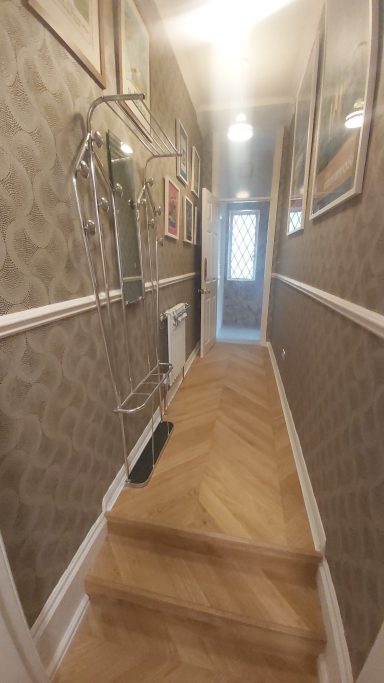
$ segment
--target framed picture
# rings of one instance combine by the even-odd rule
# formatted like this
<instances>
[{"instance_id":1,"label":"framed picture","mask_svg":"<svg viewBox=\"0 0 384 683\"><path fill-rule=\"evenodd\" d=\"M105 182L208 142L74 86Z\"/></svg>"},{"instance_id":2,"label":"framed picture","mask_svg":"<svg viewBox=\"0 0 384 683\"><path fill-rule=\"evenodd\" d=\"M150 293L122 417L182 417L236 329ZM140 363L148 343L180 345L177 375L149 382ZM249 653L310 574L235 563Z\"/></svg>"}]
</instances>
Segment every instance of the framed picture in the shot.
<instances>
[{"instance_id":1,"label":"framed picture","mask_svg":"<svg viewBox=\"0 0 384 683\"><path fill-rule=\"evenodd\" d=\"M150 109L150 47L148 31L133 0L117 0L114 5L115 11L116 58L118 93L123 94L144 93L146 106ZM141 102L127 102L122 105L136 121L147 135L150 135L150 121L149 114Z\"/></svg>"},{"instance_id":2,"label":"framed picture","mask_svg":"<svg viewBox=\"0 0 384 683\"><path fill-rule=\"evenodd\" d=\"M103 21L101 14L103 0L67 0L63 3L58 0L28 0L28 4L44 21L69 49L77 60L81 63L102 88L106 88L105 73L103 33L102 35Z\"/></svg>"},{"instance_id":3,"label":"framed picture","mask_svg":"<svg viewBox=\"0 0 384 683\"><path fill-rule=\"evenodd\" d=\"M194 213L194 244L196 245L200 245L201 243L201 229L200 218L200 214L199 210L197 206L195 206Z\"/></svg>"},{"instance_id":4,"label":"framed picture","mask_svg":"<svg viewBox=\"0 0 384 683\"><path fill-rule=\"evenodd\" d=\"M361 192L363 180L372 111L373 95L376 71L378 38L378 0L328 0L326 7L325 41L321 85L319 95L319 110L311 203L311 218L317 217L349 198Z\"/></svg>"},{"instance_id":5,"label":"framed picture","mask_svg":"<svg viewBox=\"0 0 384 683\"><path fill-rule=\"evenodd\" d=\"M164 234L167 236L177 240L179 236L180 208L180 191L178 187L168 175L165 179L165 227Z\"/></svg>"},{"instance_id":6,"label":"framed picture","mask_svg":"<svg viewBox=\"0 0 384 683\"><path fill-rule=\"evenodd\" d=\"M192 201L188 197L184 197L184 242L191 244L193 244L194 220L194 206Z\"/></svg>"},{"instance_id":7,"label":"framed picture","mask_svg":"<svg viewBox=\"0 0 384 683\"><path fill-rule=\"evenodd\" d=\"M192 146L192 173L191 190L193 194L198 198L200 194L200 159L199 155L195 146Z\"/></svg>"},{"instance_id":8,"label":"framed picture","mask_svg":"<svg viewBox=\"0 0 384 683\"><path fill-rule=\"evenodd\" d=\"M315 105L318 69L319 47L319 40L317 40L313 48L301 81L296 101L292 162L287 230L288 235L303 229L305 217L308 192L311 153L312 147Z\"/></svg>"},{"instance_id":9,"label":"framed picture","mask_svg":"<svg viewBox=\"0 0 384 683\"><path fill-rule=\"evenodd\" d=\"M176 166L176 173L177 177L184 185L188 184L189 177L188 172L188 136L183 126L179 120L176 120L176 147L178 151L182 155L177 157Z\"/></svg>"}]
</instances>

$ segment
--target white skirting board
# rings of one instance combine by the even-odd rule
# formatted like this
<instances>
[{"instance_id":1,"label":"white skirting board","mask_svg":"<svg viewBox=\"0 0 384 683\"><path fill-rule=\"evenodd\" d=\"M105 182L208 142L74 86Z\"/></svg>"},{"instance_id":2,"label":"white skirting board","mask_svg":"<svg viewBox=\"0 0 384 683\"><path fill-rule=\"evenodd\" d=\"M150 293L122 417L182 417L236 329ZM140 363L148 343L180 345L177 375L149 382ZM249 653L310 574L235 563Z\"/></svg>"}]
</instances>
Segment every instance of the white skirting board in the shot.
<instances>
[{"instance_id":1,"label":"white skirting board","mask_svg":"<svg viewBox=\"0 0 384 683\"><path fill-rule=\"evenodd\" d=\"M315 548L322 552L325 547L326 538L324 529L314 493L305 461L300 442L289 405L280 373L271 343L267 341L267 345L275 377L281 402L294 457L300 483L307 512Z\"/></svg>"},{"instance_id":2,"label":"white skirting board","mask_svg":"<svg viewBox=\"0 0 384 683\"><path fill-rule=\"evenodd\" d=\"M317 574L317 585L322 611L327 640L327 644L325 652L318 658L318 673L319 683L353 683L353 677L351 664L339 607L335 590L327 560L324 557Z\"/></svg>"},{"instance_id":3,"label":"white skirting board","mask_svg":"<svg viewBox=\"0 0 384 683\"><path fill-rule=\"evenodd\" d=\"M107 535L107 524L104 513L112 508L124 486L126 479L125 466L122 466L104 497L102 504L102 512L91 528L72 560L49 597L31 630L32 637L49 678L53 678L65 654L87 608L89 600L85 593L84 580L89 568L94 561ZM129 458L130 465L134 465L151 435L151 422L150 422L130 453ZM190 355L185 364L184 370L167 396L167 406L171 403L185 375L188 371L199 352L199 343ZM160 421L160 412L158 408L154 416L155 427Z\"/></svg>"},{"instance_id":4,"label":"white skirting board","mask_svg":"<svg viewBox=\"0 0 384 683\"><path fill-rule=\"evenodd\" d=\"M324 654L319 657L318 664L318 673L319 683L353 683L351 664L338 602L329 567L324 557L317 576L318 590L327 638L327 646ZM315 548L324 553L326 541L325 533L317 503L313 490L303 453L278 366L271 343L267 341L267 345L276 381L296 466L308 517Z\"/></svg>"}]
</instances>

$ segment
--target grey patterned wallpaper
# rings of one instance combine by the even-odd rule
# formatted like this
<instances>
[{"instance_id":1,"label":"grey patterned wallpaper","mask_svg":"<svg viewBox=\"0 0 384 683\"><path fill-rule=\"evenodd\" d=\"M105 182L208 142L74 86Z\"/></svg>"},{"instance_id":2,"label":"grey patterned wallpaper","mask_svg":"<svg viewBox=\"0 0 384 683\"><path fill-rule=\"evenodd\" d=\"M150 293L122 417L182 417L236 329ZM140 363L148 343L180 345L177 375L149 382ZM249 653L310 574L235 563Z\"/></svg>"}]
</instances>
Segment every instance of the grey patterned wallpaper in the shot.
<instances>
[{"instance_id":1,"label":"grey patterned wallpaper","mask_svg":"<svg viewBox=\"0 0 384 683\"><path fill-rule=\"evenodd\" d=\"M123 462L122 442L116 416L112 412L114 401L96 314L91 312L0 341L0 524L15 580L29 624L33 623L50 593L101 510L102 498ZM72 164L84 130L84 117L91 101L100 94L99 88L50 31L46 29L21 0L1 0L0 13L0 315L83 296L92 293L70 182ZM152 0L137 2L148 24L151 40L151 107L173 139L175 118L179 116L203 159L202 142L195 113L174 56L160 24ZM182 300L191 304L187 327L187 355L199 340L199 305L196 280L192 279L161 289L160 306L162 310ZM199 271L199 248L183 244L181 238L177 244L167 239L160 249L160 278ZM146 369L146 354L143 348L144 318L140 304L128 307L127 325L132 373L137 381ZM114 345L122 392L126 391L128 372L120 305L112 305ZM106 93L116 89L111 3L104 3L107 86ZM132 144L138 162L137 175L140 179L145 156L133 137L103 109L98 110L96 125L104 133L109 127ZM175 159L150 166L155 182L157 203L164 203L163 175L175 176ZM134 419L124 419L128 452L149 420L148 412ZM114 240L107 228L108 272L111 286L118 286ZM145 275L148 280L148 260L145 255ZM100 259L94 245L95 259Z\"/></svg>"},{"instance_id":2,"label":"grey patterned wallpaper","mask_svg":"<svg viewBox=\"0 0 384 683\"><path fill-rule=\"evenodd\" d=\"M248 282L231 281L227 279L228 255L228 241L229 233L228 228L226 234L225 261L224 266L223 309L223 325L259 328L261 324L265 261L269 213L269 202L258 202L250 204L235 205L239 209L254 209L260 212L259 226L257 243L256 275L254 281ZM228 212L233 209L233 205L228 204L226 214L228 227Z\"/></svg>"},{"instance_id":3,"label":"grey patterned wallpaper","mask_svg":"<svg viewBox=\"0 0 384 683\"><path fill-rule=\"evenodd\" d=\"M383 531L384 507L384 341L280 281L273 281L269 333L300 439L327 536L326 552L339 602L355 677L360 671L383 621L384 613L384 552ZM384 78L381 31L377 87L363 193L313 222L306 220L304 232L287 238L286 225L290 155L289 146L285 148L286 166L280 189L279 225L275 253L274 270L380 312L384 313L384 241L382 180L384 173L383 137L384 133ZM384 24L384 2L380 0L380 27ZM285 361L281 355L283 347L286 351Z\"/></svg>"}]
</instances>

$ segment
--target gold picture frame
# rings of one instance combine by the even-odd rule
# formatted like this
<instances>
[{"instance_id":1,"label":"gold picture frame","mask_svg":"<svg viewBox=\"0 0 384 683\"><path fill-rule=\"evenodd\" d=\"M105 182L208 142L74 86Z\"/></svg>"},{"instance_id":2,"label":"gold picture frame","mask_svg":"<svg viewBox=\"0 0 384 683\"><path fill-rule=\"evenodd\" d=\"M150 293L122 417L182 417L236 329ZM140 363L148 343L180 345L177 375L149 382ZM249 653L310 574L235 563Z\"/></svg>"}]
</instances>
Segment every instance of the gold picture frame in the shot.
<instances>
[{"instance_id":1,"label":"gold picture frame","mask_svg":"<svg viewBox=\"0 0 384 683\"><path fill-rule=\"evenodd\" d=\"M60 40L102 88L106 88L105 69L105 61L103 35L103 0L67 0L65 4L57 0L27 0L29 6L57 36Z\"/></svg>"},{"instance_id":2,"label":"gold picture frame","mask_svg":"<svg viewBox=\"0 0 384 683\"><path fill-rule=\"evenodd\" d=\"M128 94L143 93L145 97L145 106L140 102L126 102L121 105L136 122L145 134L150 138L151 128L149 111L150 107L150 43L148 30L133 0L118 0L114 3L115 25L115 45L117 72L117 85L119 94Z\"/></svg>"}]
</instances>

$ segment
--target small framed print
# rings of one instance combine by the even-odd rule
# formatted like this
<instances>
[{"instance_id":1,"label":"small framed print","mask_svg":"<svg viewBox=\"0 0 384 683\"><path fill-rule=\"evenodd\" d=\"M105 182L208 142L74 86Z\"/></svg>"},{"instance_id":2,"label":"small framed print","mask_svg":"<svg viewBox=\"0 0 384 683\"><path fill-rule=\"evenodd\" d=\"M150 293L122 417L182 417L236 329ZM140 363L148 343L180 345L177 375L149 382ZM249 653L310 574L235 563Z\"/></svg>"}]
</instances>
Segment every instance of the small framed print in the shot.
<instances>
[{"instance_id":1,"label":"small framed print","mask_svg":"<svg viewBox=\"0 0 384 683\"><path fill-rule=\"evenodd\" d=\"M150 108L150 44L148 30L133 0L116 0L114 4L116 44L118 93L123 94L129 94L144 93L146 107ZM151 129L150 114L141 102L126 101L121 105L139 125L145 134L150 137Z\"/></svg>"},{"instance_id":2,"label":"small framed print","mask_svg":"<svg viewBox=\"0 0 384 683\"><path fill-rule=\"evenodd\" d=\"M200 194L200 157L195 146L192 146L192 173L191 190L194 195L198 198Z\"/></svg>"},{"instance_id":3,"label":"small framed print","mask_svg":"<svg viewBox=\"0 0 384 683\"><path fill-rule=\"evenodd\" d=\"M165 179L165 226L164 235L177 240L179 237L180 209L180 191L177 185L168 175Z\"/></svg>"},{"instance_id":4,"label":"small framed print","mask_svg":"<svg viewBox=\"0 0 384 683\"><path fill-rule=\"evenodd\" d=\"M197 246L201 244L201 215L199 210L197 206L195 206L195 218L193 230L193 243Z\"/></svg>"},{"instance_id":5,"label":"small framed print","mask_svg":"<svg viewBox=\"0 0 384 683\"><path fill-rule=\"evenodd\" d=\"M194 215L194 206L192 201L188 197L184 197L184 242L191 244L193 244L193 235L194 229L193 231Z\"/></svg>"},{"instance_id":6,"label":"small framed print","mask_svg":"<svg viewBox=\"0 0 384 683\"><path fill-rule=\"evenodd\" d=\"M28 0L28 6L45 21L48 26L62 41L102 88L106 87L104 56L102 7L102 0L83 0L79 2L75 0L67 0L63 2L48 0Z\"/></svg>"},{"instance_id":7,"label":"small framed print","mask_svg":"<svg viewBox=\"0 0 384 683\"><path fill-rule=\"evenodd\" d=\"M181 156L177 156L176 167L176 173L177 177L184 185L188 184L189 177L188 172L188 136L180 120L176 120L176 147Z\"/></svg>"}]
</instances>

